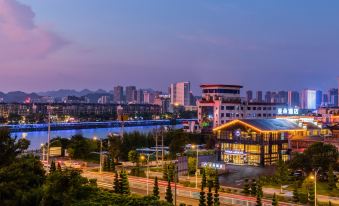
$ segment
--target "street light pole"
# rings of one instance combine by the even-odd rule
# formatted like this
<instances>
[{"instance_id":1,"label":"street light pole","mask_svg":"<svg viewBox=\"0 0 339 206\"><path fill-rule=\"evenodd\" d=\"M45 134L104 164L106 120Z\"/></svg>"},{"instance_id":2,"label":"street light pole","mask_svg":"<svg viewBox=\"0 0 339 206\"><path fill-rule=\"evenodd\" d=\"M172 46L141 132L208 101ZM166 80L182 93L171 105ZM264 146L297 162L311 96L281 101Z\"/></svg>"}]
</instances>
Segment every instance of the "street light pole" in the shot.
<instances>
[{"instance_id":1,"label":"street light pole","mask_svg":"<svg viewBox=\"0 0 339 206\"><path fill-rule=\"evenodd\" d=\"M100 168L99 173L102 174L102 149L103 145L101 137L100 140Z\"/></svg>"},{"instance_id":2,"label":"street light pole","mask_svg":"<svg viewBox=\"0 0 339 206\"><path fill-rule=\"evenodd\" d=\"M47 164L49 164L50 148L50 142L51 134L50 136L51 130L51 108L52 107L48 106L48 138L47 153L47 159L46 157L47 161Z\"/></svg>"},{"instance_id":3,"label":"street light pole","mask_svg":"<svg viewBox=\"0 0 339 206\"><path fill-rule=\"evenodd\" d=\"M317 206L317 175L320 169L319 167L318 169L313 172L315 173L314 180L314 205Z\"/></svg>"},{"instance_id":4,"label":"street light pole","mask_svg":"<svg viewBox=\"0 0 339 206\"><path fill-rule=\"evenodd\" d=\"M196 177L196 188L198 188L198 172L199 158L199 149L198 145L194 146L196 147L196 175L195 173ZM195 147L193 146L192 146L193 148Z\"/></svg>"},{"instance_id":5,"label":"street light pole","mask_svg":"<svg viewBox=\"0 0 339 206\"><path fill-rule=\"evenodd\" d=\"M147 163L147 195L149 195L149 162L150 154L145 154L147 155L147 159L145 160L147 160L146 165ZM143 156L142 154L141 159L144 160L145 158L144 154Z\"/></svg>"},{"instance_id":6,"label":"street light pole","mask_svg":"<svg viewBox=\"0 0 339 206\"><path fill-rule=\"evenodd\" d=\"M100 155L99 160L100 158L99 163L99 173L102 174L102 153L103 143L101 138L96 138L98 137L94 136L93 139L95 141L99 139L100 143Z\"/></svg>"}]
</instances>

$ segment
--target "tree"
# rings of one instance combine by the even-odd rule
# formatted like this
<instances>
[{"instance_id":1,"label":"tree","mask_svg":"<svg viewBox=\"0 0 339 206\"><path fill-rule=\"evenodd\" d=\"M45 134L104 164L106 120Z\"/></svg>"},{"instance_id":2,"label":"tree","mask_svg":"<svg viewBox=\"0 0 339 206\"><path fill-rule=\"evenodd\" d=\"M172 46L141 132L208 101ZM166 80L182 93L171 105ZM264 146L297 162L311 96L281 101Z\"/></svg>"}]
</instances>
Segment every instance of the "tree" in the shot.
<instances>
[{"instance_id":1,"label":"tree","mask_svg":"<svg viewBox=\"0 0 339 206\"><path fill-rule=\"evenodd\" d=\"M278 206L278 200L275 193L274 193L272 201L272 206Z\"/></svg>"},{"instance_id":2,"label":"tree","mask_svg":"<svg viewBox=\"0 0 339 206\"><path fill-rule=\"evenodd\" d=\"M206 206L205 194L203 185L201 185L201 189L199 199L199 206Z\"/></svg>"},{"instance_id":3,"label":"tree","mask_svg":"<svg viewBox=\"0 0 339 206\"><path fill-rule=\"evenodd\" d=\"M118 193L117 194L121 193L120 183L119 176L118 172L116 170L115 173L113 184L113 189L114 193Z\"/></svg>"},{"instance_id":4,"label":"tree","mask_svg":"<svg viewBox=\"0 0 339 206\"><path fill-rule=\"evenodd\" d=\"M281 194L283 192L282 189L283 184L285 184L288 179L288 168L284 161L280 159L278 162L277 168L276 171L275 176L278 181L280 185L281 190Z\"/></svg>"},{"instance_id":5,"label":"tree","mask_svg":"<svg viewBox=\"0 0 339 206\"><path fill-rule=\"evenodd\" d=\"M140 156L138 152L136 150L132 150L128 152L128 160L131 162L136 164L137 167L138 165L140 160Z\"/></svg>"},{"instance_id":6,"label":"tree","mask_svg":"<svg viewBox=\"0 0 339 206\"><path fill-rule=\"evenodd\" d=\"M78 200L88 196L98 189L94 188L87 178L82 177L79 170L70 169L66 169L61 172L56 172L52 173L47 177L46 182L43 187L43 196L42 200L41 205L51 206L58 205L71 205Z\"/></svg>"},{"instance_id":7,"label":"tree","mask_svg":"<svg viewBox=\"0 0 339 206\"><path fill-rule=\"evenodd\" d=\"M108 141L109 145L108 150L110 155L114 160L117 164L119 158L120 152L121 154L121 150L122 142L120 136L114 135L115 134L112 134L108 135ZM126 152L128 152L127 150Z\"/></svg>"},{"instance_id":8,"label":"tree","mask_svg":"<svg viewBox=\"0 0 339 206\"><path fill-rule=\"evenodd\" d=\"M220 204L219 196L218 192L220 188L219 180L219 176L217 175L215 175L214 186L215 190L214 199L214 206L219 206Z\"/></svg>"},{"instance_id":9,"label":"tree","mask_svg":"<svg viewBox=\"0 0 339 206\"><path fill-rule=\"evenodd\" d=\"M52 160L50 167L50 173L52 173L56 171L56 165L54 160Z\"/></svg>"},{"instance_id":10,"label":"tree","mask_svg":"<svg viewBox=\"0 0 339 206\"><path fill-rule=\"evenodd\" d=\"M158 199L160 199L160 195L159 197L160 191L159 193L158 179L159 178L155 177L154 182L153 192L153 196L157 198Z\"/></svg>"},{"instance_id":11,"label":"tree","mask_svg":"<svg viewBox=\"0 0 339 206\"><path fill-rule=\"evenodd\" d=\"M316 142L307 148L304 152L305 154L309 159L311 163L312 169L321 167L324 171L328 170L330 165L337 162L339 157L339 154L337 149L334 145L328 144L321 142Z\"/></svg>"},{"instance_id":12,"label":"tree","mask_svg":"<svg viewBox=\"0 0 339 206\"><path fill-rule=\"evenodd\" d=\"M314 205L315 199L314 189L314 185L312 184L310 184L308 188L308 200L310 204L310 205Z\"/></svg>"},{"instance_id":13,"label":"tree","mask_svg":"<svg viewBox=\"0 0 339 206\"><path fill-rule=\"evenodd\" d=\"M173 204L173 196L171 188L171 184L170 180L168 180L168 184L166 190L165 198L168 203Z\"/></svg>"},{"instance_id":14,"label":"tree","mask_svg":"<svg viewBox=\"0 0 339 206\"><path fill-rule=\"evenodd\" d=\"M249 180L247 177L244 181L244 184L243 193L248 195L249 193L250 195L251 190L250 192L250 187Z\"/></svg>"},{"instance_id":15,"label":"tree","mask_svg":"<svg viewBox=\"0 0 339 206\"><path fill-rule=\"evenodd\" d=\"M22 138L18 140L16 139L18 138L11 138L11 134L9 129L7 128L0 128L0 168L6 165L12 164L15 160L15 158L25 150L29 148L28 147L30 143L27 139Z\"/></svg>"},{"instance_id":16,"label":"tree","mask_svg":"<svg viewBox=\"0 0 339 206\"><path fill-rule=\"evenodd\" d=\"M68 146L68 150L69 154L72 158L79 159L83 159L87 157L91 151L90 141L93 141L84 137L80 134L78 134L73 136L72 135L70 142Z\"/></svg>"},{"instance_id":17,"label":"tree","mask_svg":"<svg viewBox=\"0 0 339 206\"><path fill-rule=\"evenodd\" d=\"M256 198L257 196L256 205L257 206L262 206L262 195L261 197L260 192L257 191Z\"/></svg>"},{"instance_id":18,"label":"tree","mask_svg":"<svg viewBox=\"0 0 339 206\"><path fill-rule=\"evenodd\" d=\"M60 163L61 162L58 162L57 167L57 171L60 171L58 172L62 171L62 169Z\"/></svg>"},{"instance_id":19,"label":"tree","mask_svg":"<svg viewBox=\"0 0 339 206\"><path fill-rule=\"evenodd\" d=\"M332 191L335 187L336 189L336 181L335 176L334 174L332 165L329 166L328 177L328 184L329 190L331 190Z\"/></svg>"},{"instance_id":20,"label":"tree","mask_svg":"<svg viewBox=\"0 0 339 206\"><path fill-rule=\"evenodd\" d=\"M196 171L197 159L192 157L188 157L188 170L189 174L195 174Z\"/></svg>"},{"instance_id":21,"label":"tree","mask_svg":"<svg viewBox=\"0 0 339 206\"><path fill-rule=\"evenodd\" d=\"M207 201L207 206L212 206L213 204L213 196L212 192L213 182L214 181L210 180L208 182L208 186Z\"/></svg>"},{"instance_id":22,"label":"tree","mask_svg":"<svg viewBox=\"0 0 339 206\"><path fill-rule=\"evenodd\" d=\"M257 193L257 184L255 179L252 179L251 184L251 195L256 195Z\"/></svg>"},{"instance_id":23,"label":"tree","mask_svg":"<svg viewBox=\"0 0 339 206\"><path fill-rule=\"evenodd\" d=\"M12 164L5 166L0 167L0 205L40 205L41 198L43 193L42 190L42 186L45 180L45 172L41 163L40 160L33 156L24 156L15 159L15 160Z\"/></svg>"},{"instance_id":24,"label":"tree","mask_svg":"<svg viewBox=\"0 0 339 206\"><path fill-rule=\"evenodd\" d=\"M257 194L259 194L262 198L263 196L263 192L261 183L259 182L257 185Z\"/></svg>"},{"instance_id":25,"label":"tree","mask_svg":"<svg viewBox=\"0 0 339 206\"><path fill-rule=\"evenodd\" d=\"M338 161L339 155L337 148L335 146L321 142L318 142L313 144L306 149L303 154L295 154L293 158L289 163L289 166L293 169L301 169L308 173L312 171L314 168L319 168L320 166L323 170L327 171L328 170L330 165Z\"/></svg>"},{"instance_id":26,"label":"tree","mask_svg":"<svg viewBox=\"0 0 339 206\"><path fill-rule=\"evenodd\" d=\"M125 171L123 171L120 173L121 185L120 183L121 194L129 195L130 193L130 191L128 179L127 175Z\"/></svg>"},{"instance_id":27,"label":"tree","mask_svg":"<svg viewBox=\"0 0 339 206\"><path fill-rule=\"evenodd\" d=\"M168 176L168 165L165 163L163 167L163 180L168 181L169 177Z\"/></svg>"},{"instance_id":28,"label":"tree","mask_svg":"<svg viewBox=\"0 0 339 206\"><path fill-rule=\"evenodd\" d=\"M205 188L207 186L207 182L206 173L205 169L202 169L202 182L201 183L203 188Z\"/></svg>"},{"instance_id":29,"label":"tree","mask_svg":"<svg viewBox=\"0 0 339 206\"><path fill-rule=\"evenodd\" d=\"M298 183L297 182L294 183L293 192L293 202L297 203L301 200L299 198Z\"/></svg>"}]
</instances>

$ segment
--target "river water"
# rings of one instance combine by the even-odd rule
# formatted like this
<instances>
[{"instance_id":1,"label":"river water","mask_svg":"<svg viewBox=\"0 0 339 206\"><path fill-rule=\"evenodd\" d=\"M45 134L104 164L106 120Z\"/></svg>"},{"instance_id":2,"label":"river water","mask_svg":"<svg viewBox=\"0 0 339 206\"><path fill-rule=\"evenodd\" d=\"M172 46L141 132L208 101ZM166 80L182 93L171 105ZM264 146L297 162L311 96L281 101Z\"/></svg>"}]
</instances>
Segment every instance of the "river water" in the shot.
<instances>
[{"instance_id":1,"label":"river water","mask_svg":"<svg viewBox=\"0 0 339 206\"><path fill-rule=\"evenodd\" d=\"M113 133L120 133L122 128L116 127L112 128L103 128L83 129L61 130L59 130L51 131L51 138L58 137L69 138L77 134L82 134L84 137L91 138L95 136L99 138L106 138L108 134ZM33 131L31 132L14 132L12 133L12 137L23 138L30 140L30 145L29 150L38 149L39 149L41 144L47 142L48 138L48 132L46 131ZM126 127L124 128L124 132L128 133L136 131L138 131L142 133L146 133L153 132L155 129L161 127L159 126L136 126L134 127ZM182 125L177 125L173 126L169 126L175 129L183 128L182 127Z\"/></svg>"}]
</instances>

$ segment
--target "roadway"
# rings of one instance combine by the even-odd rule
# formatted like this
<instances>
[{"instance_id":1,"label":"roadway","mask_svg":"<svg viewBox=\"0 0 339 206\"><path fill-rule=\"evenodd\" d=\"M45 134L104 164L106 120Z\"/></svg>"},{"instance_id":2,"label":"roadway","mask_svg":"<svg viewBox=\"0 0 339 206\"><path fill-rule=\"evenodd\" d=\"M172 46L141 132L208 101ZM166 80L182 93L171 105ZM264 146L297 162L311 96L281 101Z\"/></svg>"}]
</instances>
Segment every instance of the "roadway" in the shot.
<instances>
[{"instance_id":1,"label":"roadway","mask_svg":"<svg viewBox=\"0 0 339 206\"><path fill-rule=\"evenodd\" d=\"M219 193L221 205L232 205L255 206L256 204L256 198L236 194L224 193ZM193 188L189 187L185 187L181 185L177 185L177 201L178 205L182 202L188 205L198 205L199 195L200 190ZM153 179L149 179L149 181L145 178L129 176L129 180L131 191L136 194L145 195L147 194L147 183L149 187L149 194L152 194L153 186ZM97 172L84 171L82 175L88 178L97 179L98 185L100 187L108 189L113 189L114 174L105 172L101 174ZM164 198L164 195L168 182L159 180L159 189L161 193L162 198ZM263 199L263 206L271 205L272 201L270 200ZM279 205L282 206L291 206L297 204L286 203L280 202ZM172 183L171 185L174 195L174 183Z\"/></svg>"}]
</instances>

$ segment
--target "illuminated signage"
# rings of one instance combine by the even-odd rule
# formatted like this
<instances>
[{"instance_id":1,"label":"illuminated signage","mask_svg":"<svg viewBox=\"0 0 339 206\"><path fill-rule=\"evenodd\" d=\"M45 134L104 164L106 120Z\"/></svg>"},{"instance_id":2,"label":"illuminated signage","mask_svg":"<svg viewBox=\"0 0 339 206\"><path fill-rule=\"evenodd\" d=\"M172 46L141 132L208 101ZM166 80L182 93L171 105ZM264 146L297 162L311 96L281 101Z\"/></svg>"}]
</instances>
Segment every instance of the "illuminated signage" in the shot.
<instances>
[{"instance_id":1,"label":"illuminated signage","mask_svg":"<svg viewBox=\"0 0 339 206\"><path fill-rule=\"evenodd\" d=\"M209 167L215 169L224 169L225 165L225 164L220 163L208 162L202 162L201 165L203 167Z\"/></svg>"},{"instance_id":2,"label":"illuminated signage","mask_svg":"<svg viewBox=\"0 0 339 206\"><path fill-rule=\"evenodd\" d=\"M244 155L246 154L242 151L230 150L225 150L224 153L227 154L240 154Z\"/></svg>"},{"instance_id":3,"label":"illuminated signage","mask_svg":"<svg viewBox=\"0 0 339 206\"><path fill-rule=\"evenodd\" d=\"M297 108L278 108L277 111L278 115L299 115L299 109Z\"/></svg>"},{"instance_id":4,"label":"illuminated signage","mask_svg":"<svg viewBox=\"0 0 339 206\"><path fill-rule=\"evenodd\" d=\"M235 132L235 136L238 137L240 137L241 133L241 131L240 130L236 130Z\"/></svg>"}]
</instances>

